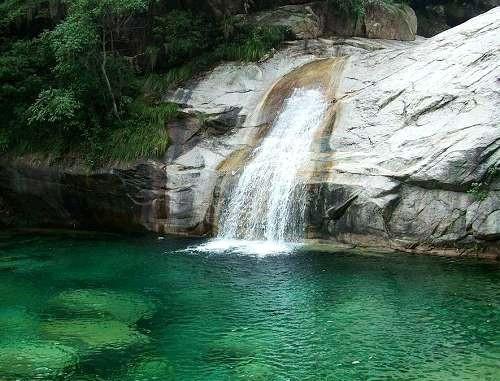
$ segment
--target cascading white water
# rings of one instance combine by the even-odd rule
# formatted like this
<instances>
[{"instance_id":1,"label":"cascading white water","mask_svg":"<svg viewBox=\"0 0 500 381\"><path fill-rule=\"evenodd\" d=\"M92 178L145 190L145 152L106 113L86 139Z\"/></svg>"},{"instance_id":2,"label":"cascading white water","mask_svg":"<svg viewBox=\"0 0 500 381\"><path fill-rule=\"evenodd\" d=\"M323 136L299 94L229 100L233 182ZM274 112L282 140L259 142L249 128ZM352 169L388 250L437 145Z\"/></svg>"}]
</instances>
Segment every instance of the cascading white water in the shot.
<instances>
[{"instance_id":1,"label":"cascading white water","mask_svg":"<svg viewBox=\"0 0 500 381\"><path fill-rule=\"evenodd\" d=\"M309 158L310 147L316 130L323 121L328 105L323 93L318 89L296 89L284 103L281 112L260 146L255 149L240 176L238 182L225 205L220 221L218 238L222 240L277 241L299 241L303 236L305 204L305 190L299 175Z\"/></svg>"}]
</instances>

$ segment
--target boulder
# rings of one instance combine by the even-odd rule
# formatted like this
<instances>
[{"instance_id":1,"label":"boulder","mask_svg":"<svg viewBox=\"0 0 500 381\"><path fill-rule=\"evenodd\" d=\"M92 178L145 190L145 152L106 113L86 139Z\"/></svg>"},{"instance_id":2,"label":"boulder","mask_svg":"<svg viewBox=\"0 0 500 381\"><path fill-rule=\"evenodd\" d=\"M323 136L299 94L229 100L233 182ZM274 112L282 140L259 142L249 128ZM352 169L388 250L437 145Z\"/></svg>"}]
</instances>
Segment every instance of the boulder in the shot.
<instances>
[{"instance_id":1,"label":"boulder","mask_svg":"<svg viewBox=\"0 0 500 381\"><path fill-rule=\"evenodd\" d=\"M417 19L415 13L411 7L401 4L389 4L381 2L368 5L363 15L359 18L354 15L353 16L329 6L325 19L324 34L349 37L354 36L381 39L389 39L407 41L412 41L416 39L417 25Z\"/></svg>"},{"instance_id":2,"label":"boulder","mask_svg":"<svg viewBox=\"0 0 500 381\"><path fill-rule=\"evenodd\" d=\"M293 5L288 5L250 15L248 20L252 23L263 25L276 25L285 27L291 31L297 38L305 39L306 38L316 38L323 34L325 18L327 7L325 2L317 2L312 3Z\"/></svg>"},{"instance_id":3,"label":"boulder","mask_svg":"<svg viewBox=\"0 0 500 381\"><path fill-rule=\"evenodd\" d=\"M373 4L367 7L363 20L365 33L365 37L369 38L384 39L390 39L407 41L411 41L415 40L417 29L417 18L413 9L407 5L401 4Z\"/></svg>"},{"instance_id":4,"label":"boulder","mask_svg":"<svg viewBox=\"0 0 500 381\"><path fill-rule=\"evenodd\" d=\"M254 361L246 363L239 365L235 368L235 380L240 381L270 381L276 379L276 371L273 367L269 365L264 363L260 363L254 360Z\"/></svg>"},{"instance_id":5,"label":"boulder","mask_svg":"<svg viewBox=\"0 0 500 381\"><path fill-rule=\"evenodd\" d=\"M132 366L128 370L126 376L122 379L125 381L171 381L175 380L175 375L174 366L169 361L164 358L159 357L157 358L147 358Z\"/></svg>"},{"instance_id":6,"label":"boulder","mask_svg":"<svg viewBox=\"0 0 500 381\"><path fill-rule=\"evenodd\" d=\"M17 307L13 308L3 308L0 311L0 342L12 342L29 339L32 339L37 336L37 333L39 322L38 318L33 314L29 313L25 308Z\"/></svg>"}]
</instances>

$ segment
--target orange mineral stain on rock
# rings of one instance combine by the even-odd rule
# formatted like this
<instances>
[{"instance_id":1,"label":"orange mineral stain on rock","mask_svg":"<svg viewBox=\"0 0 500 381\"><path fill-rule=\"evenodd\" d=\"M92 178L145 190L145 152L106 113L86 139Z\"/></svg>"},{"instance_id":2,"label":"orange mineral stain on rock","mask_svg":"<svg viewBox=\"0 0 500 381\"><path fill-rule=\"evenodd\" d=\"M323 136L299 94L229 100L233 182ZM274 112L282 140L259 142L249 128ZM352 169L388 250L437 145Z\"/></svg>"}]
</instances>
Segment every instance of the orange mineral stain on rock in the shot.
<instances>
[{"instance_id":1,"label":"orange mineral stain on rock","mask_svg":"<svg viewBox=\"0 0 500 381\"><path fill-rule=\"evenodd\" d=\"M247 146L233 153L218 167L218 171L224 176L234 174L244 165L254 148L260 144L266 135L270 127L279 114L286 99L297 89L321 89L330 104L326 117L317 132L311 147L313 161L313 165L303 169L300 174L307 181L323 173L329 173L333 162L326 159L328 148L328 139L332 131L335 120L335 115L339 107L336 100L340 97L337 93L342 77L342 72L346 61L344 57L315 60L297 68L285 75L272 85L259 104L248 123L251 126L257 126L257 132L253 134L247 143Z\"/></svg>"}]
</instances>

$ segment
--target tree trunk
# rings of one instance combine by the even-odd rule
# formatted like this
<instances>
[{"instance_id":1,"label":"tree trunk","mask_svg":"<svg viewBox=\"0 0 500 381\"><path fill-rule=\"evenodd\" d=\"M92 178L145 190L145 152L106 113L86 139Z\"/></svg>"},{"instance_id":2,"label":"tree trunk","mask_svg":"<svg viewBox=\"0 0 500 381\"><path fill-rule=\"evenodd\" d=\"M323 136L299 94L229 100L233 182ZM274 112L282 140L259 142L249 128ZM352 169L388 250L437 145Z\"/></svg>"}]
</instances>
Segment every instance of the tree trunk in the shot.
<instances>
[{"instance_id":1,"label":"tree trunk","mask_svg":"<svg viewBox=\"0 0 500 381\"><path fill-rule=\"evenodd\" d=\"M106 33L104 29L103 32L103 37L102 41L103 49L102 54L103 54L101 66L101 70L103 74L112 102L112 104L113 114L119 119L120 119L118 110L114 94L112 90L111 84L108 77L106 69L106 62L107 58L106 51Z\"/></svg>"}]
</instances>

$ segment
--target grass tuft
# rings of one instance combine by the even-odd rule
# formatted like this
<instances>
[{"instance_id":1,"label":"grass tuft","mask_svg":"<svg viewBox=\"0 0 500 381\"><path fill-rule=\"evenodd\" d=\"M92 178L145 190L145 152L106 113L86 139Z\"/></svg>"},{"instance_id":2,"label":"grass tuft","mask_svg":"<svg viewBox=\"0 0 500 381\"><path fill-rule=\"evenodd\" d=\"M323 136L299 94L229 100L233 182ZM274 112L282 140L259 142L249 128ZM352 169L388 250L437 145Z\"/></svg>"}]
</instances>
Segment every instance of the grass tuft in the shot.
<instances>
[{"instance_id":1,"label":"grass tuft","mask_svg":"<svg viewBox=\"0 0 500 381\"><path fill-rule=\"evenodd\" d=\"M109 148L109 160L116 161L131 161L143 157L160 157L168 150L169 140L166 124L177 116L178 110L177 105L170 103L164 103L156 105L150 105L140 101L136 101L130 106L132 119L127 122L125 126L116 130L110 135L108 144Z\"/></svg>"}]
</instances>

